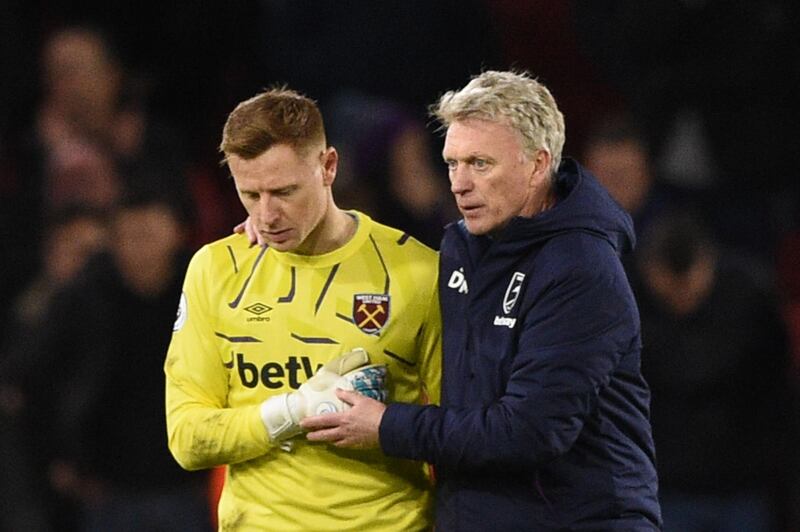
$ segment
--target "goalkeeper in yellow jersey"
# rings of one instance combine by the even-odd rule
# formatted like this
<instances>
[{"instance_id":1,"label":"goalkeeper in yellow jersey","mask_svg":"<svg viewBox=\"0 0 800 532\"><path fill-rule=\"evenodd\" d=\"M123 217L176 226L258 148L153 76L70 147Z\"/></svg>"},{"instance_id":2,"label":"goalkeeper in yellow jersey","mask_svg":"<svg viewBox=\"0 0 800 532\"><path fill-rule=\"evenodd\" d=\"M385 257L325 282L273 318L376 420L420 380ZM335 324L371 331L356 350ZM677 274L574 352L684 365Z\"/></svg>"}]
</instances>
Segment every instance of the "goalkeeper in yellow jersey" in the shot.
<instances>
[{"instance_id":1,"label":"goalkeeper in yellow jersey","mask_svg":"<svg viewBox=\"0 0 800 532\"><path fill-rule=\"evenodd\" d=\"M289 89L271 89L237 105L224 126L221 146L239 196L264 246L251 247L247 235L233 235L202 247L193 258L187 271L172 340L165 363L169 449L186 470L228 465L218 513L220 530L390 530L424 530L432 527L430 481L422 463L386 457L379 451L359 452L308 442L300 435L299 422L307 415L346 408L335 396L335 388L351 389L390 402L438 402L440 370L441 320L436 291L438 254L404 233L377 223L360 212L340 210L330 191L337 172L338 152L327 145L321 114L313 101Z\"/></svg>"}]
</instances>

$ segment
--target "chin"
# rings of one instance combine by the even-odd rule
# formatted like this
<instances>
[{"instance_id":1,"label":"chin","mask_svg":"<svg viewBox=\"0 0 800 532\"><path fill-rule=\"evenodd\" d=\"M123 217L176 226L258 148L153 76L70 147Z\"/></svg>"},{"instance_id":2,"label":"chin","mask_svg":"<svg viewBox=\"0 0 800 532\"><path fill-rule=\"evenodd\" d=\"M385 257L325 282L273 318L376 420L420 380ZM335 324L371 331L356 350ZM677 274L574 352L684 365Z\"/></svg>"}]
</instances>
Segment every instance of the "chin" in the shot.
<instances>
[{"instance_id":1,"label":"chin","mask_svg":"<svg viewBox=\"0 0 800 532\"><path fill-rule=\"evenodd\" d=\"M279 243L267 241L267 246L277 251L286 252L291 252L295 250L297 246L295 242L291 241L284 241Z\"/></svg>"},{"instance_id":2,"label":"chin","mask_svg":"<svg viewBox=\"0 0 800 532\"><path fill-rule=\"evenodd\" d=\"M490 231L484 224L478 223L474 221L470 221L465 218L465 224L467 229L470 234L477 236L481 236L486 234Z\"/></svg>"}]
</instances>

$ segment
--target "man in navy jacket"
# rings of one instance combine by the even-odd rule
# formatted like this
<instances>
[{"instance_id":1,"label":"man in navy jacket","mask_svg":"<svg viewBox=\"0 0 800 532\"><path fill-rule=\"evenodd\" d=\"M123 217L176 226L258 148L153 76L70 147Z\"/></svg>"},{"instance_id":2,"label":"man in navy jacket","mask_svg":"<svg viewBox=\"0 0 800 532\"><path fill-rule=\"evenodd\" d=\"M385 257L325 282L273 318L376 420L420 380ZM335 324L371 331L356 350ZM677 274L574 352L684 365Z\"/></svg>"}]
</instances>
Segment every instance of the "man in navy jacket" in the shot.
<instances>
[{"instance_id":1,"label":"man in navy jacket","mask_svg":"<svg viewBox=\"0 0 800 532\"><path fill-rule=\"evenodd\" d=\"M332 442L338 447L368 448L379 445L387 455L429 461L437 470L437 530L657 530L661 524L653 443L649 419L649 390L639 371L641 342L638 310L618 256L634 246L632 221L588 172L571 159L560 160L565 136L563 118L548 90L525 74L489 71L479 75L460 91L444 93L433 113L447 129L443 155L462 220L447 227L441 248L439 289L444 323L442 406L383 404L345 391L338 392L354 408L344 413L309 418L303 423L311 440Z\"/></svg>"}]
</instances>

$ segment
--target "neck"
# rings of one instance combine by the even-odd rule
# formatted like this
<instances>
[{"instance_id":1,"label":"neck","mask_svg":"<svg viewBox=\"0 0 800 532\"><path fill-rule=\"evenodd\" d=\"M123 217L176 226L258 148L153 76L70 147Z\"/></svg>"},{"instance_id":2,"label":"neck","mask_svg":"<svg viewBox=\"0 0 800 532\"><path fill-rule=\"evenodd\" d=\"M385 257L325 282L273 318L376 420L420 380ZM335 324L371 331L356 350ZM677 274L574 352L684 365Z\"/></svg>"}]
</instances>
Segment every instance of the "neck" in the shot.
<instances>
[{"instance_id":1,"label":"neck","mask_svg":"<svg viewBox=\"0 0 800 532\"><path fill-rule=\"evenodd\" d=\"M357 221L351 216L337 207L333 207L333 213L334 215L332 220L331 235L328 248L321 253L326 253L342 247L352 238L356 231L357 227Z\"/></svg>"},{"instance_id":2,"label":"neck","mask_svg":"<svg viewBox=\"0 0 800 532\"><path fill-rule=\"evenodd\" d=\"M538 197L534 196L529 199L525 207L520 211L518 215L524 217L531 218L548 210L554 206L556 202L556 195L553 187L549 187L544 193L540 193Z\"/></svg>"},{"instance_id":3,"label":"neck","mask_svg":"<svg viewBox=\"0 0 800 532\"><path fill-rule=\"evenodd\" d=\"M297 250L295 253L307 255L319 255L331 252L345 245L353 236L357 229L357 221L351 216L331 203L330 207L320 223L307 240L308 246L303 251Z\"/></svg>"},{"instance_id":4,"label":"neck","mask_svg":"<svg viewBox=\"0 0 800 532\"><path fill-rule=\"evenodd\" d=\"M553 188L550 188L547 193L543 199L538 211L534 214L538 214L546 211L550 209L555 205L556 201L556 196Z\"/></svg>"}]
</instances>

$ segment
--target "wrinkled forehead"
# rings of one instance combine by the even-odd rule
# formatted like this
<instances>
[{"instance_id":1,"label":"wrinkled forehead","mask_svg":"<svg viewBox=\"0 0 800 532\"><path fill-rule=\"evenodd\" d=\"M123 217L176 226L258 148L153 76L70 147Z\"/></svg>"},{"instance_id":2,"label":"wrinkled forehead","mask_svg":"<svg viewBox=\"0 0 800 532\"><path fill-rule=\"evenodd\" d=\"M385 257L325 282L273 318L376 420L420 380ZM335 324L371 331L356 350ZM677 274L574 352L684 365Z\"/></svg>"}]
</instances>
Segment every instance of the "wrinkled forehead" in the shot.
<instances>
[{"instance_id":1,"label":"wrinkled forehead","mask_svg":"<svg viewBox=\"0 0 800 532\"><path fill-rule=\"evenodd\" d=\"M454 152L474 152L502 148L506 150L511 149L519 150L522 154L523 148L522 137L519 132L504 120L490 120L473 117L454 121L448 126L445 136L443 154Z\"/></svg>"}]
</instances>

